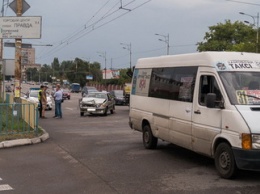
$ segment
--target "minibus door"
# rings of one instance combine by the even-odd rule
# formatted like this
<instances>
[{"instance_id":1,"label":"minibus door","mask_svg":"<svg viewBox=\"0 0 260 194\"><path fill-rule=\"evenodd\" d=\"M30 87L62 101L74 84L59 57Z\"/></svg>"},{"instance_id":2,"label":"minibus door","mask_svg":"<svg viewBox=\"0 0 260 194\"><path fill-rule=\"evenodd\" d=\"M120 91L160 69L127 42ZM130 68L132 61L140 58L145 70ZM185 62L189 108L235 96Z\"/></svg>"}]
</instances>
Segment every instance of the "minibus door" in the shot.
<instances>
[{"instance_id":1,"label":"minibus door","mask_svg":"<svg viewBox=\"0 0 260 194\"><path fill-rule=\"evenodd\" d=\"M196 83L196 89L194 95L195 95L193 107L192 118L192 149L197 152L203 153L207 155L211 155L212 142L216 134L220 133L221 128L222 116L222 109L219 108L219 104L216 103L214 108L210 108L206 107L206 97L208 93L216 93L216 102L222 102L222 97L217 80L213 74L206 73L208 74L199 73L197 79L200 81Z\"/></svg>"}]
</instances>

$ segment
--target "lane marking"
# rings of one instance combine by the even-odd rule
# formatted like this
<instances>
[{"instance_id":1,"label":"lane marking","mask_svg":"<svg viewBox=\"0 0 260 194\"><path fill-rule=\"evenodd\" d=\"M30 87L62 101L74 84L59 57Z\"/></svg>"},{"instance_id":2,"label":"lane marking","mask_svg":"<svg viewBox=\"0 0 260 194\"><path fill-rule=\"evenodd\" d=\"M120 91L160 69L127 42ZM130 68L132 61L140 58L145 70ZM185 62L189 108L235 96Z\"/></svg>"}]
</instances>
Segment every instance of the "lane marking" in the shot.
<instances>
[{"instance_id":1,"label":"lane marking","mask_svg":"<svg viewBox=\"0 0 260 194\"><path fill-rule=\"evenodd\" d=\"M7 184L2 184L4 185L0 185L0 191L14 190L11 186ZM0 176L0 181L2 181L3 180Z\"/></svg>"},{"instance_id":2,"label":"lane marking","mask_svg":"<svg viewBox=\"0 0 260 194\"><path fill-rule=\"evenodd\" d=\"M13 189L10 185L6 184L2 185L0 185L0 191L2 191L13 190Z\"/></svg>"}]
</instances>

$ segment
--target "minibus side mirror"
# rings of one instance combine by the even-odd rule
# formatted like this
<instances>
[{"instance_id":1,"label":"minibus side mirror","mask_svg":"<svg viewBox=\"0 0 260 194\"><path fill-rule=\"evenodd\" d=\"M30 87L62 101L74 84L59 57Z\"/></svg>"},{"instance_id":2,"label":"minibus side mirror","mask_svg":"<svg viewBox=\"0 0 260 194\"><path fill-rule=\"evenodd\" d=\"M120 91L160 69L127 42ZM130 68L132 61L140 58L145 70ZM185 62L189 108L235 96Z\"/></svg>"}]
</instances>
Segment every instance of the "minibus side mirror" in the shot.
<instances>
[{"instance_id":1,"label":"minibus side mirror","mask_svg":"<svg viewBox=\"0 0 260 194\"><path fill-rule=\"evenodd\" d=\"M206 107L211 108L215 108L216 94L214 93L208 93L206 97Z\"/></svg>"},{"instance_id":2,"label":"minibus side mirror","mask_svg":"<svg viewBox=\"0 0 260 194\"><path fill-rule=\"evenodd\" d=\"M217 108L224 109L224 102L223 100L219 102L220 101L216 101L216 94L214 93L208 93L206 97L206 107L211 108Z\"/></svg>"}]
</instances>

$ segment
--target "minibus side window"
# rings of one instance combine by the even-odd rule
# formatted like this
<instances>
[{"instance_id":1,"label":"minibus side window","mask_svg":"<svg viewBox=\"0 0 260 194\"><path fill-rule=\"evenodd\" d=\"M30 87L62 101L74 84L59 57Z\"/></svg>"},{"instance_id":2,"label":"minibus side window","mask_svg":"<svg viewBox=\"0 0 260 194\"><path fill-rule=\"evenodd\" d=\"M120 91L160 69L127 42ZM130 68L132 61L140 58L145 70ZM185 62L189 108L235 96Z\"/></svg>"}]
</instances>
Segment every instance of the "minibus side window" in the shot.
<instances>
[{"instance_id":1,"label":"minibus side window","mask_svg":"<svg viewBox=\"0 0 260 194\"><path fill-rule=\"evenodd\" d=\"M215 79L215 77L207 75L202 75L200 78L200 85L199 100L199 104L203 106L206 106L206 97L208 93L215 93L216 95L216 108L217 108L219 104L222 100L222 96L218 85Z\"/></svg>"},{"instance_id":2,"label":"minibus side window","mask_svg":"<svg viewBox=\"0 0 260 194\"><path fill-rule=\"evenodd\" d=\"M194 89L196 76L198 67L193 66L195 67L174 67L154 68L152 71L151 79L150 83L149 92L149 97L153 97L158 98L175 100L188 102L192 102L193 98Z\"/></svg>"}]
</instances>

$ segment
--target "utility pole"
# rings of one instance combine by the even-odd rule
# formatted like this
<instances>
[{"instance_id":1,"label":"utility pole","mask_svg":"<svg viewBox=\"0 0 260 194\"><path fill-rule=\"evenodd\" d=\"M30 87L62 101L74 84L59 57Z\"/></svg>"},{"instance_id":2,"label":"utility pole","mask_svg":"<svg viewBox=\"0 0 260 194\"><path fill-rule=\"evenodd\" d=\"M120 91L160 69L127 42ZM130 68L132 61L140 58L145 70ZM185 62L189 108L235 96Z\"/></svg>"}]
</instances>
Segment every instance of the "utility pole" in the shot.
<instances>
[{"instance_id":1,"label":"utility pole","mask_svg":"<svg viewBox=\"0 0 260 194\"><path fill-rule=\"evenodd\" d=\"M130 44L123 43L119 43L122 45L126 45L122 48L125 49L127 49L129 51L130 55L130 63L129 61L130 65L130 71L132 67L132 46L130 41Z\"/></svg>"},{"instance_id":2,"label":"utility pole","mask_svg":"<svg viewBox=\"0 0 260 194\"><path fill-rule=\"evenodd\" d=\"M158 39L158 40L166 43L167 49L167 55L169 55L170 43L169 36L169 32L167 35L157 34L158 33L154 34L160 36L164 37L164 39Z\"/></svg>"},{"instance_id":3,"label":"utility pole","mask_svg":"<svg viewBox=\"0 0 260 194\"><path fill-rule=\"evenodd\" d=\"M22 47L21 49L22 43L22 39L18 38L16 38L15 41L15 81L14 86L15 84L15 90L14 88L15 93L14 97L16 98L20 98L21 94L21 53ZM17 0L17 8L16 13L17 17L18 17L22 16L23 0Z\"/></svg>"}]
</instances>

